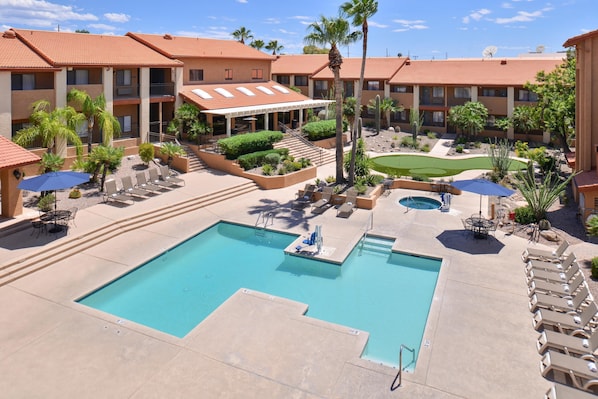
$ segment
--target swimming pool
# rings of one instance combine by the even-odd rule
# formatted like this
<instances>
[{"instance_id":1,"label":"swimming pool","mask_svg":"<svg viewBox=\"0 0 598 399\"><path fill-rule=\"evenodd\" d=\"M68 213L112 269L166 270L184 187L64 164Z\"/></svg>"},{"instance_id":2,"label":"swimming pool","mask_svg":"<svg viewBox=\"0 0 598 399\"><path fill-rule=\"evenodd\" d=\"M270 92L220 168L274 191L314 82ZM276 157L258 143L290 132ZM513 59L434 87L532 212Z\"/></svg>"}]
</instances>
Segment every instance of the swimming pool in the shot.
<instances>
[{"instance_id":1,"label":"swimming pool","mask_svg":"<svg viewBox=\"0 0 598 399\"><path fill-rule=\"evenodd\" d=\"M241 287L309 304L307 316L339 324L371 333L363 358L394 366L398 363L397 356L401 343L419 350L440 266L440 260L392 253L387 243L364 244L355 248L341 266L335 264L284 254L284 250L297 236L269 231L263 236L256 236L254 228L221 222L107 285L80 299L80 303L182 338Z\"/></svg>"},{"instance_id":2,"label":"swimming pool","mask_svg":"<svg viewBox=\"0 0 598 399\"><path fill-rule=\"evenodd\" d=\"M435 210L440 208L442 204L441 202L435 199L426 197L416 196L409 196L398 199L397 203L408 208L416 209L421 210Z\"/></svg>"}]
</instances>

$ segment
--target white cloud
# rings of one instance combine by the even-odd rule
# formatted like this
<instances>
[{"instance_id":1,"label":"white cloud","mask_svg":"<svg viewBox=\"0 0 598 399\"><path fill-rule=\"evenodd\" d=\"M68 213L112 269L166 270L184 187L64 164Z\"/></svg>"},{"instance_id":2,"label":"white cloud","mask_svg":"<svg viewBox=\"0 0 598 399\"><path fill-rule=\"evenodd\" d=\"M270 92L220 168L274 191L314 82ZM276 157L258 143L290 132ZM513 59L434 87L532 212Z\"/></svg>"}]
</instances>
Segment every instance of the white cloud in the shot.
<instances>
[{"instance_id":1,"label":"white cloud","mask_svg":"<svg viewBox=\"0 0 598 399\"><path fill-rule=\"evenodd\" d=\"M236 0L237 2L243 4L247 4L248 2L248 0Z\"/></svg>"},{"instance_id":2,"label":"white cloud","mask_svg":"<svg viewBox=\"0 0 598 399\"><path fill-rule=\"evenodd\" d=\"M115 27L110 25L98 23L93 23L95 24L89 24L88 27L98 30L111 31L115 30L117 28Z\"/></svg>"},{"instance_id":3,"label":"white cloud","mask_svg":"<svg viewBox=\"0 0 598 399\"><path fill-rule=\"evenodd\" d=\"M428 29L428 26L424 24L426 22L423 20L413 20L397 19L392 21L401 25L401 27L394 30L392 31L395 32L402 32L410 30L419 30Z\"/></svg>"},{"instance_id":4,"label":"white cloud","mask_svg":"<svg viewBox=\"0 0 598 399\"><path fill-rule=\"evenodd\" d=\"M112 22L123 23L127 22L130 20L130 16L126 14L118 13L105 13L104 16L107 19Z\"/></svg>"},{"instance_id":5,"label":"white cloud","mask_svg":"<svg viewBox=\"0 0 598 399\"><path fill-rule=\"evenodd\" d=\"M531 12L519 11L515 16L507 18L495 18L495 22L499 24L509 24L515 22L529 22L534 20L542 16L542 11L537 11Z\"/></svg>"},{"instance_id":6,"label":"white cloud","mask_svg":"<svg viewBox=\"0 0 598 399\"><path fill-rule=\"evenodd\" d=\"M283 34L294 35L298 34L296 32L288 31L284 29L279 29L278 31Z\"/></svg>"},{"instance_id":7,"label":"white cloud","mask_svg":"<svg viewBox=\"0 0 598 399\"><path fill-rule=\"evenodd\" d=\"M52 27L68 21L96 21L100 18L90 13L81 13L74 10L73 7L57 4L42 0L0 0L0 19L4 20L8 20L15 25L31 26L38 27Z\"/></svg>"},{"instance_id":8,"label":"white cloud","mask_svg":"<svg viewBox=\"0 0 598 399\"><path fill-rule=\"evenodd\" d=\"M264 22L267 24L279 24L281 23L280 19L270 17L272 18L267 18Z\"/></svg>"},{"instance_id":9,"label":"white cloud","mask_svg":"<svg viewBox=\"0 0 598 399\"><path fill-rule=\"evenodd\" d=\"M509 9L513 8L513 5L512 4L508 2L505 2L501 4L501 7L505 9Z\"/></svg>"},{"instance_id":10,"label":"white cloud","mask_svg":"<svg viewBox=\"0 0 598 399\"><path fill-rule=\"evenodd\" d=\"M461 19L464 24L468 24L471 20L478 21L482 19L485 16L491 13L491 11L487 9L478 9L480 10L473 11L469 14Z\"/></svg>"},{"instance_id":11,"label":"white cloud","mask_svg":"<svg viewBox=\"0 0 598 399\"><path fill-rule=\"evenodd\" d=\"M387 25L378 23L374 21L368 21L368 26L370 26L380 28L386 28L389 26Z\"/></svg>"}]
</instances>

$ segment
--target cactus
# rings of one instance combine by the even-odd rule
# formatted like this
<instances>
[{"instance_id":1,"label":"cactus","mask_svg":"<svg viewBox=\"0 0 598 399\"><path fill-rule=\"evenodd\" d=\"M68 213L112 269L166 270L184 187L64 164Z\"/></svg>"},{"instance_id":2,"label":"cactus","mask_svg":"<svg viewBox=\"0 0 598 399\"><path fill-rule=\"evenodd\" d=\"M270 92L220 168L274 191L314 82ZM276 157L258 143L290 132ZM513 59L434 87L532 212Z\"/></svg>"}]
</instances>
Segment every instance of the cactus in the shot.
<instances>
[{"instance_id":1,"label":"cactus","mask_svg":"<svg viewBox=\"0 0 598 399\"><path fill-rule=\"evenodd\" d=\"M378 95L376 95L375 102L375 122L376 134L378 135L380 132L380 96Z\"/></svg>"}]
</instances>

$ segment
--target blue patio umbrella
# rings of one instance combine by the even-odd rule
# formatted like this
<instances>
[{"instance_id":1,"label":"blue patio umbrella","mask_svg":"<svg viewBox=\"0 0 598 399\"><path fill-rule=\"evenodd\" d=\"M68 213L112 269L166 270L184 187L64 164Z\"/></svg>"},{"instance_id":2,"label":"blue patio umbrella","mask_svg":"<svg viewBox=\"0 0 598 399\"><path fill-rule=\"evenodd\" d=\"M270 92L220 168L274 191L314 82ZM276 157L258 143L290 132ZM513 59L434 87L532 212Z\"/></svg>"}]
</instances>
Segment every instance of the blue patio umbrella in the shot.
<instances>
[{"instance_id":1,"label":"blue patio umbrella","mask_svg":"<svg viewBox=\"0 0 598 399\"><path fill-rule=\"evenodd\" d=\"M23 180L17 186L19 189L38 192L47 191L54 191L73 187L79 184L85 183L90 180L90 176L88 173L84 173L69 171L59 171L57 172L48 172L35 177ZM56 208L56 201L55 203L55 210Z\"/></svg>"},{"instance_id":2,"label":"blue patio umbrella","mask_svg":"<svg viewBox=\"0 0 598 399\"><path fill-rule=\"evenodd\" d=\"M485 179L471 179L469 180L462 180L451 183L452 187L465 191L480 194L480 208L479 212L481 216L481 203L482 195L490 196L494 196L507 197L512 195L515 191Z\"/></svg>"}]
</instances>

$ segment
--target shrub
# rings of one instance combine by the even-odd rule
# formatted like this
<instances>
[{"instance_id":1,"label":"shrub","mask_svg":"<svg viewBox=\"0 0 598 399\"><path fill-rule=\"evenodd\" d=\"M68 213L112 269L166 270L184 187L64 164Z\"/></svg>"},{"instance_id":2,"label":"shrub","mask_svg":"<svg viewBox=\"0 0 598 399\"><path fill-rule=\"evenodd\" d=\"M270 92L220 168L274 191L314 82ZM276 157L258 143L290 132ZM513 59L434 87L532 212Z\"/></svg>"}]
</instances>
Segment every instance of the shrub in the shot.
<instances>
[{"instance_id":1,"label":"shrub","mask_svg":"<svg viewBox=\"0 0 598 399\"><path fill-rule=\"evenodd\" d=\"M591 263L591 274L592 278L597 279L598 279L598 257L593 257Z\"/></svg>"},{"instance_id":2,"label":"shrub","mask_svg":"<svg viewBox=\"0 0 598 399\"><path fill-rule=\"evenodd\" d=\"M426 144L423 145L421 149L422 151L428 153L426 152L430 152L431 148L430 150L430 145L426 143Z\"/></svg>"},{"instance_id":3,"label":"shrub","mask_svg":"<svg viewBox=\"0 0 598 399\"><path fill-rule=\"evenodd\" d=\"M143 143L141 144L140 144L138 152L141 159L145 164L147 164L154 159L155 155L155 152L154 145L150 143Z\"/></svg>"},{"instance_id":4,"label":"shrub","mask_svg":"<svg viewBox=\"0 0 598 399\"><path fill-rule=\"evenodd\" d=\"M361 182L357 182L354 186L354 188L358 195L362 195L366 193L367 189L367 186Z\"/></svg>"},{"instance_id":5,"label":"shrub","mask_svg":"<svg viewBox=\"0 0 598 399\"><path fill-rule=\"evenodd\" d=\"M303 126L303 130L307 135L309 140L314 141L335 137L336 133L336 122L335 118L330 120L326 120L307 123L307 124ZM343 122L343 131L346 131L348 128L348 123L345 119Z\"/></svg>"},{"instance_id":6,"label":"shrub","mask_svg":"<svg viewBox=\"0 0 598 399\"><path fill-rule=\"evenodd\" d=\"M337 180L336 179L334 176L330 175L325 178L326 183L331 184L329 183L333 183Z\"/></svg>"},{"instance_id":7,"label":"shrub","mask_svg":"<svg viewBox=\"0 0 598 399\"><path fill-rule=\"evenodd\" d=\"M283 139L283 133L276 131L262 131L260 132L244 134L219 140L218 145L225 155L227 159L236 159L242 155L272 149L274 143Z\"/></svg>"},{"instance_id":8,"label":"shrub","mask_svg":"<svg viewBox=\"0 0 598 399\"><path fill-rule=\"evenodd\" d=\"M54 194L47 194L39 199L37 206L38 206L39 210L44 212L46 211L50 211L54 205L55 203L55 198Z\"/></svg>"},{"instance_id":9,"label":"shrub","mask_svg":"<svg viewBox=\"0 0 598 399\"><path fill-rule=\"evenodd\" d=\"M412 147L417 148L418 146L418 144L417 139L415 142L411 136L406 136L402 138L401 142L401 146L406 147Z\"/></svg>"},{"instance_id":10,"label":"shrub","mask_svg":"<svg viewBox=\"0 0 598 399\"><path fill-rule=\"evenodd\" d=\"M266 157L270 154L275 154L279 156L279 158L288 155L288 149L284 148L280 148L278 149L273 149L264 151L260 151L247 154L238 157L237 161L241 167L245 170L252 169L264 165ZM271 166L276 166L275 164Z\"/></svg>"},{"instance_id":11,"label":"shrub","mask_svg":"<svg viewBox=\"0 0 598 399\"><path fill-rule=\"evenodd\" d=\"M269 165L273 167L278 165L279 164L281 159L281 155L277 152L271 152L267 154L266 154L264 158L264 162Z\"/></svg>"},{"instance_id":12,"label":"shrub","mask_svg":"<svg viewBox=\"0 0 598 399\"><path fill-rule=\"evenodd\" d=\"M589 236L598 236L598 215L593 214L589 216L586 221L586 228Z\"/></svg>"},{"instance_id":13,"label":"shrub","mask_svg":"<svg viewBox=\"0 0 598 399\"><path fill-rule=\"evenodd\" d=\"M460 144L463 145L467 143L467 138L463 136L460 136L456 138L455 141L456 144Z\"/></svg>"},{"instance_id":14,"label":"shrub","mask_svg":"<svg viewBox=\"0 0 598 399\"><path fill-rule=\"evenodd\" d=\"M299 159L299 163L301 164L301 168L305 168L311 165L311 160L307 158L303 158L303 157Z\"/></svg>"},{"instance_id":15,"label":"shrub","mask_svg":"<svg viewBox=\"0 0 598 399\"><path fill-rule=\"evenodd\" d=\"M75 188L76 189L71 190L68 197L72 199L76 199L81 198L81 193L79 189Z\"/></svg>"},{"instance_id":16,"label":"shrub","mask_svg":"<svg viewBox=\"0 0 598 399\"><path fill-rule=\"evenodd\" d=\"M456 152L459 153L463 153L464 148L463 145L457 145L455 149Z\"/></svg>"},{"instance_id":17,"label":"shrub","mask_svg":"<svg viewBox=\"0 0 598 399\"><path fill-rule=\"evenodd\" d=\"M274 167L270 164L267 163L262 166L262 174L266 176L271 176L274 170Z\"/></svg>"},{"instance_id":18,"label":"shrub","mask_svg":"<svg viewBox=\"0 0 598 399\"><path fill-rule=\"evenodd\" d=\"M428 132L427 135L428 138L431 139L435 139L437 138L437 134L434 132Z\"/></svg>"},{"instance_id":19,"label":"shrub","mask_svg":"<svg viewBox=\"0 0 598 399\"><path fill-rule=\"evenodd\" d=\"M520 207L515 209L515 221L520 224L528 224L533 223L537 220L536 219L534 212L532 208L528 206L523 206L525 207Z\"/></svg>"}]
</instances>

